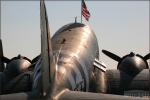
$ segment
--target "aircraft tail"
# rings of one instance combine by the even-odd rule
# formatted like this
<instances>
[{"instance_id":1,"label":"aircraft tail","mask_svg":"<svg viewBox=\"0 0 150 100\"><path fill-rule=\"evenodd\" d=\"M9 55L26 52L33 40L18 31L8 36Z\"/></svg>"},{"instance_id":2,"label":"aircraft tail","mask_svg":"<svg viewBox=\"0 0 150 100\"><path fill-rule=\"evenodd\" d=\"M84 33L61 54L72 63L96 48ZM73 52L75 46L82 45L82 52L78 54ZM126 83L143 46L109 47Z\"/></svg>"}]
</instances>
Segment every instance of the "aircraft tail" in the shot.
<instances>
[{"instance_id":1,"label":"aircraft tail","mask_svg":"<svg viewBox=\"0 0 150 100\"><path fill-rule=\"evenodd\" d=\"M41 55L42 63L41 61L42 65L41 63L42 77L42 89L43 95L46 95L47 92L51 83L52 83L55 77L55 67L53 59L53 54L51 40L49 26L48 19L46 11L46 7L44 1L45 0L41 0L40 3L40 19L41 35Z\"/></svg>"}]
</instances>

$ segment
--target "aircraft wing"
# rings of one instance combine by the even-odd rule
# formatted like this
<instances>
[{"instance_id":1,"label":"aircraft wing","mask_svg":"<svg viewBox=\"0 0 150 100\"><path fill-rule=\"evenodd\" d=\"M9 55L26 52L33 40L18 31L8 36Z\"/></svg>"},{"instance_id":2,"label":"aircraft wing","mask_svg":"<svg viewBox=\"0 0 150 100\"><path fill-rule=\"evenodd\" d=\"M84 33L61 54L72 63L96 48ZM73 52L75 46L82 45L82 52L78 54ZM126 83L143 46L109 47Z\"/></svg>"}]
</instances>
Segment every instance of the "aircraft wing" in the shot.
<instances>
[{"instance_id":1,"label":"aircraft wing","mask_svg":"<svg viewBox=\"0 0 150 100\"><path fill-rule=\"evenodd\" d=\"M122 96L120 95L107 94L97 93L86 92L74 91L65 90L61 92L53 99L60 100L149 100L149 98L139 97Z\"/></svg>"}]
</instances>

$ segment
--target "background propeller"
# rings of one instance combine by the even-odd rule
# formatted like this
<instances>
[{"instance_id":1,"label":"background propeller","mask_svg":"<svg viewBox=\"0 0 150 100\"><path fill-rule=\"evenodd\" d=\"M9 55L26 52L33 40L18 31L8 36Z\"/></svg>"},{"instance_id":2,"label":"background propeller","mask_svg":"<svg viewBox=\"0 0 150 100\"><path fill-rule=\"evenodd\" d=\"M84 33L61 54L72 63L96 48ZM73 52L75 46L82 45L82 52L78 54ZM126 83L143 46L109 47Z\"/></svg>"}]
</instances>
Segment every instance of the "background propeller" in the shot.
<instances>
[{"instance_id":1,"label":"background propeller","mask_svg":"<svg viewBox=\"0 0 150 100\"><path fill-rule=\"evenodd\" d=\"M119 62L121 61L121 58L118 56L106 50L102 50L103 53L113 59Z\"/></svg>"},{"instance_id":2,"label":"background propeller","mask_svg":"<svg viewBox=\"0 0 150 100\"><path fill-rule=\"evenodd\" d=\"M2 59L3 62L8 63L11 61L9 58L3 56Z\"/></svg>"},{"instance_id":3,"label":"background propeller","mask_svg":"<svg viewBox=\"0 0 150 100\"><path fill-rule=\"evenodd\" d=\"M150 53L148 53L148 54L144 56L144 60L146 60L150 59Z\"/></svg>"}]
</instances>

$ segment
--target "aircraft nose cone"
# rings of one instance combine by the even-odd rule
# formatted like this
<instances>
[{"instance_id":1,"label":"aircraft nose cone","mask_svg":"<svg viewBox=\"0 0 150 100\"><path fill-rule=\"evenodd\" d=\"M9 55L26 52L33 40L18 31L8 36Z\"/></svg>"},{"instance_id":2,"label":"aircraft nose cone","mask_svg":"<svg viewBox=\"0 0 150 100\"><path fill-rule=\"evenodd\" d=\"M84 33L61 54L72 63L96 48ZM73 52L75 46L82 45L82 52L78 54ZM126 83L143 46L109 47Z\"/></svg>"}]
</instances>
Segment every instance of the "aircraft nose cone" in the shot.
<instances>
[{"instance_id":1,"label":"aircraft nose cone","mask_svg":"<svg viewBox=\"0 0 150 100\"><path fill-rule=\"evenodd\" d=\"M135 75L141 71L146 68L146 65L144 61L143 62L143 58L142 60L141 58L134 55L130 55L132 56L129 56L123 59L118 66L118 69L125 72L130 75Z\"/></svg>"}]
</instances>

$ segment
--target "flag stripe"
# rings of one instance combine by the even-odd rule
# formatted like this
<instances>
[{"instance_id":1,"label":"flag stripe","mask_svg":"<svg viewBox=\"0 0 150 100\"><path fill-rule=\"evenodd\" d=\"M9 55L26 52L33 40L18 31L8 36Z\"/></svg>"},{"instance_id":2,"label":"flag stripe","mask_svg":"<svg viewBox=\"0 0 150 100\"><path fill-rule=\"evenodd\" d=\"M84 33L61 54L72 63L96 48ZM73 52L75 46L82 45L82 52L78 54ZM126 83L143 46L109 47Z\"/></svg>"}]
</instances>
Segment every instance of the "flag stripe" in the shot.
<instances>
[{"instance_id":1,"label":"flag stripe","mask_svg":"<svg viewBox=\"0 0 150 100\"><path fill-rule=\"evenodd\" d=\"M82 11L84 11L89 14L90 14L88 10L84 8L82 8Z\"/></svg>"},{"instance_id":2,"label":"flag stripe","mask_svg":"<svg viewBox=\"0 0 150 100\"><path fill-rule=\"evenodd\" d=\"M90 15L83 11L83 15L91 17L90 16Z\"/></svg>"},{"instance_id":3,"label":"flag stripe","mask_svg":"<svg viewBox=\"0 0 150 100\"><path fill-rule=\"evenodd\" d=\"M83 11L81 12L89 16L91 15L89 14L85 11Z\"/></svg>"},{"instance_id":4,"label":"flag stripe","mask_svg":"<svg viewBox=\"0 0 150 100\"><path fill-rule=\"evenodd\" d=\"M87 21L88 21L90 17L90 13L87 8L85 3L84 0L82 0L82 14Z\"/></svg>"}]
</instances>

